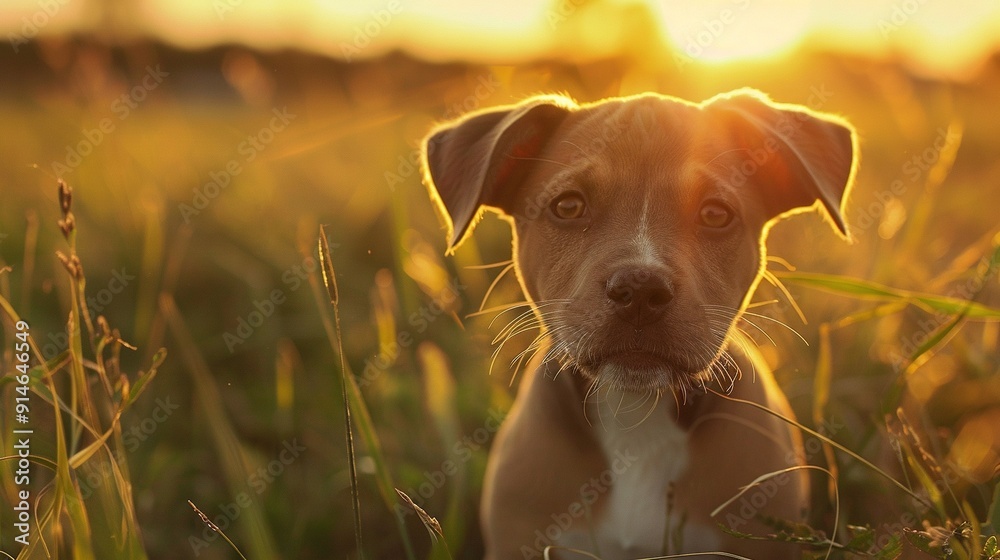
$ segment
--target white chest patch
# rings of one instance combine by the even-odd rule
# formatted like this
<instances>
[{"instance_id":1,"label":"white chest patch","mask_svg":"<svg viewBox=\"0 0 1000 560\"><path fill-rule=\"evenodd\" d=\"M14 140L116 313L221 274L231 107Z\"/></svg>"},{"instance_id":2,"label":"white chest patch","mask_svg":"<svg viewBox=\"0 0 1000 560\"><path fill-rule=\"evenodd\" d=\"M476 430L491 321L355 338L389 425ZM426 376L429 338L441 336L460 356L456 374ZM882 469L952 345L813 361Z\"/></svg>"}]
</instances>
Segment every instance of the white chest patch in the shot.
<instances>
[{"instance_id":1,"label":"white chest patch","mask_svg":"<svg viewBox=\"0 0 1000 560\"><path fill-rule=\"evenodd\" d=\"M687 444L688 434L676 424L672 403L661 402L650 412L651 401L635 410L615 415L612 403L617 406L619 395L602 397L602 404L588 404L588 416L607 460L608 468L600 477L602 482L608 482L605 508L594 521L595 527L590 531L577 530L567 532L558 544L562 546L591 551L605 560L646 557L683 552L675 538L681 520L680 512L672 512L668 531L668 494L670 483L678 478L688 466ZM708 544L706 538L713 539L709 529L688 524L682 530L686 550L692 543L699 547ZM623 402L643 398L633 395L625 395Z\"/></svg>"}]
</instances>

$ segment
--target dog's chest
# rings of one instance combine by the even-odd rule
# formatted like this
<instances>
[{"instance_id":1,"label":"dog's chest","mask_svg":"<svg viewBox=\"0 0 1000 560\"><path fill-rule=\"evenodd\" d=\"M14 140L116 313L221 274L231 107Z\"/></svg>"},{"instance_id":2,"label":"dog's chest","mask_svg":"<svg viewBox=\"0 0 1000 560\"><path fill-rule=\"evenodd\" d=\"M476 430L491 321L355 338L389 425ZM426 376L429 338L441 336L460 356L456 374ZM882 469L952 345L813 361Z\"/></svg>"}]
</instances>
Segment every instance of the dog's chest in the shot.
<instances>
[{"instance_id":1,"label":"dog's chest","mask_svg":"<svg viewBox=\"0 0 1000 560\"><path fill-rule=\"evenodd\" d=\"M637 557L681 552L681 542L704 541L703 528L687 525L681 526L681 512L673 511L668 498L672 485L689 466L688 434L678 426L673 417L673 408L660 403L651 413L628 414L629 419L609 417L606 409L599 418L592 417L593 429L606 458L607 469L600 477L601 482L606 484L603 509L595 517L592 530L568 532L560 544L574 548L592 550L607 559Z\"/></svg>"}]
</instances>

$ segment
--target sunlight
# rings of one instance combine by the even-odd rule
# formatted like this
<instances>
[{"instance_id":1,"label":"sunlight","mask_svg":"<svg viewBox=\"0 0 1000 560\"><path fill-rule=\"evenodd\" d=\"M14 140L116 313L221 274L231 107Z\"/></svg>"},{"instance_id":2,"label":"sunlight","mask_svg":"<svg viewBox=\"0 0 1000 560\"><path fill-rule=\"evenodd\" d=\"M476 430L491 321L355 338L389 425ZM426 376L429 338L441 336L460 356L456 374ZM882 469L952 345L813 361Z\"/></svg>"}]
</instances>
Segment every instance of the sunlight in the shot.
<instances>
[{"instance_id":1,"label":"sunlight","mask_svg":"<svg viewBox=\"0 0 1000 560\"><path fill-rule=\"evenodd\" d=\"M137 5L95 1L44 12L36 0L5 0L0 6L0 29L15 47L38 35L87 31L113 21L113 34L124 36L147 35L188 49L234 42L265 50L292 48L310 51L349 61L375 58L397 49L428 61L464 60L503 64L556 57L579 61L601 59L628 51L652 61L664 55L680 62L711 64L766 60L788 55L802 46L879 57L900 57L924 74L956 77L969 76L1000 44L1000 4L978 0L956 0L946 3L923 0L843 0L837 3L799 0L510 0L504 2L475 4L457 0L363 0L348 2L253 0L148 0Z\"/></svg>"},{"instance_id":2,"label":"sunlight","mask_svg":"<svg viewBox=\"0 0 1000 560\"><path fill-rule=\"evenodd\" d=\"M769 0L762 3L756 2L751 6L751 0L715 0L695 3L676 0L649 3L658 16L666 34L680 52L679 56L706 62L726 62L742 59L752 59L778 55L790 51L805 37L810 28L810 9L808 4L791 0Z\"/></svg>"}]
</instances>

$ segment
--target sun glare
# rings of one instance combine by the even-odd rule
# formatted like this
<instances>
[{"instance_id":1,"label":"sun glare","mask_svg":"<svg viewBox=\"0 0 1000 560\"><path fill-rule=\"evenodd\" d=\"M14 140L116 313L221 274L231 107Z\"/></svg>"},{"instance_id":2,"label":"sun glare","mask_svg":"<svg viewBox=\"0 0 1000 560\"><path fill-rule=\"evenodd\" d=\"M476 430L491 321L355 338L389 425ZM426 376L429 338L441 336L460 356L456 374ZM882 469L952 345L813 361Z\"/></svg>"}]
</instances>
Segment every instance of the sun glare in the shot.
<instances>
[{"instance_id":1,"label":"sun glare","mask_svg":"<svg viewBox=\"0 0 1000 560\"><path fill-rule=\"evenodd\" d=\"M727 62L742 59L753 59L779 55L792 49L803 39L809 30L809 4L787 0L771 0L767 2L752 2L748 0L713 0L701 2L665 1L649 3L660 19L665 34L678 50L678 56L704 62Z\"/></svg>"},{"instance_id":2,"label":"sun glare","mask_svg":"<svg viewBox=\"0 0 1000 560\"><path fill-rule=\"evenodd\" d=\"M261 49L298 48L349 60L377 57L397 48L429 60L464 60L509 64L558 56L574 60L599 59L627 51L672 56L679 62L720 63L771 58L789 53L807 41L814 46L875 56L900 55L931 74L960 76L975 68L1000 45L1000 4L978 0L955 0L946 4L917 0L841 0L835 3L816 0L509 0L498 3L472 3L462 0L360 0L353 2L254 0L147 0L132 8L123 8L118 21L128 21L133 28L120 31L149 35L190 49L234 41ZM1 0L0 5L0 32L28 35L88 30L103 20L100 14L114 10L115 3L84 3L88 10L78 9L76 4L51 15L39 11L36 0Z\"/></svg>"}]
</instances>

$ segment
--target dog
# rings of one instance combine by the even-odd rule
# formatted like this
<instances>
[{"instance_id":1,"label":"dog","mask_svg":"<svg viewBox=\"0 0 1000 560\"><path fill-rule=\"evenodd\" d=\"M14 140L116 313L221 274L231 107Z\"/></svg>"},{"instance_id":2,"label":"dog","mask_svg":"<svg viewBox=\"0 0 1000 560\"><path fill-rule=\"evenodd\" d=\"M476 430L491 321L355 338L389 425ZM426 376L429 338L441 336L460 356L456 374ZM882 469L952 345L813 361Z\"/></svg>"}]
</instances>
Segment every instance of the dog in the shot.
<instances>
[{"instance_id":1,"label":"dog","mask_svg":"<svg viewBox=\"0 0 1000 560\"><path fill-rule=\"evenodd\" d=\"M765 267L764 239L778 217L819 207L840 237L849 238L842 211L857 168L856 131L842 118L775 102L756 90L742 89L695 103L655 93L581 104L563 95L539 95L514 105L477 111L433 128L423 146L424 181L448 230L449 253L467 237L484 209L496 210L512 224L515 271L544 335L489 456L480 517L488 560L563 558L627 559L668 554L724 552L759 559L798 558L797 545L736 535L775 533L767 518L799 522L806 519L809 491L799 433L777 415L794 418L770 371L738 325Z\"/></svg>"}]
</instances>

